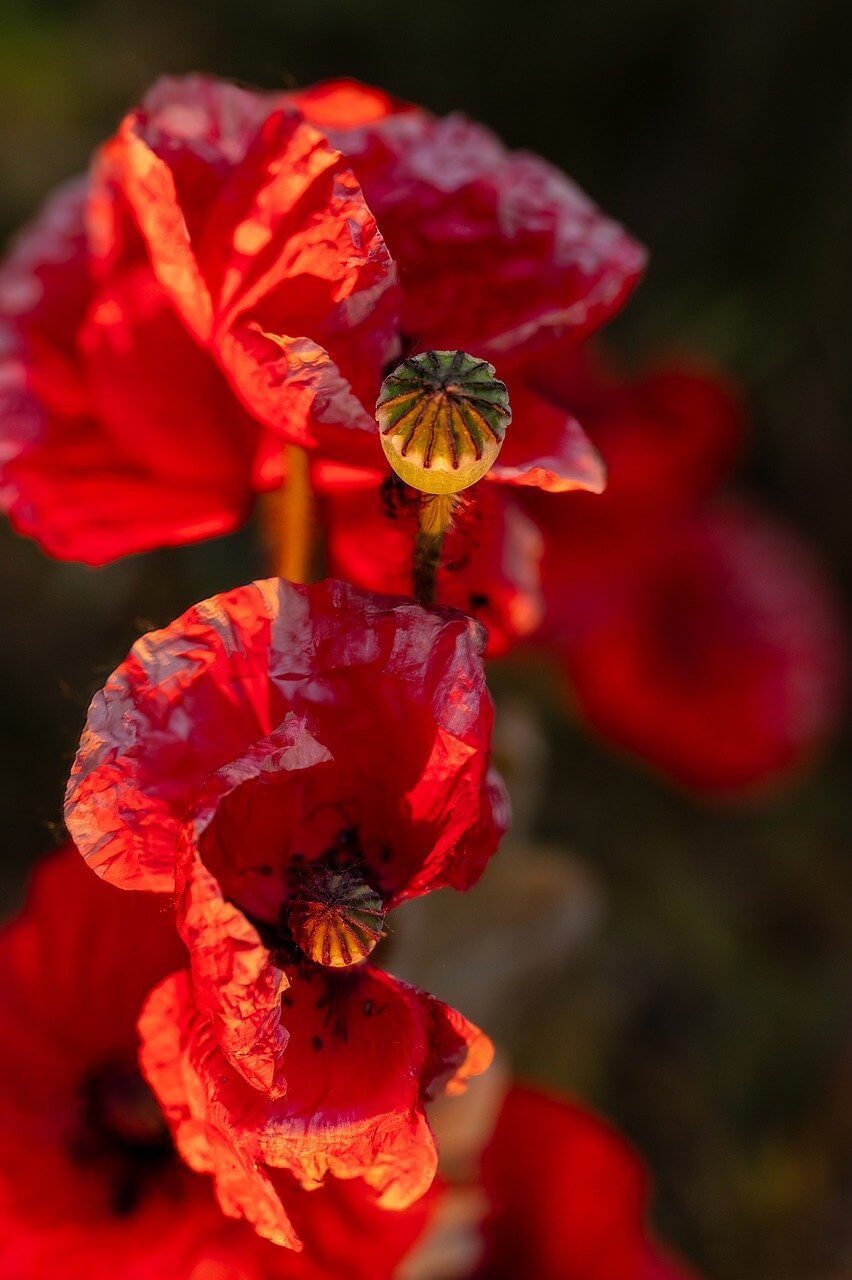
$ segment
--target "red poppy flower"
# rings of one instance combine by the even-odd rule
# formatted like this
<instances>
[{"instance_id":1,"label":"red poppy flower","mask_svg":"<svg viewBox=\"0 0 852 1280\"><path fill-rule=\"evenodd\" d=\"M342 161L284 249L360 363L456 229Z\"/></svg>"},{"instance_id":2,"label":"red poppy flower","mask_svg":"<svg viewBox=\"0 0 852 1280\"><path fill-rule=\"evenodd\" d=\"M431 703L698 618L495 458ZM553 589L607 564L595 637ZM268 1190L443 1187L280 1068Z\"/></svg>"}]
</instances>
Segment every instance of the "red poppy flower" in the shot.
<instances>
[{"instance_id":1,"label":"red poppy flower","mask_svg":"<svg viewBox=\"0 0 852 1280\"><path fill-rule=\"evenodd\" d=\"M0 499L16 526L58 556L100 564L132 551L207 537L233 528L245 518L253 491L281 483L283 441L345 448L347 458L373 459L375 423L348 386L372 386L396 349L394 269L355 180L341 158L293 107L206 78L160 81L99 154L91 178L60 191L21 238L0 274Z\"/></svg>"},{"instance_id":2,"label":"red poppy flower","mask_svg":"<svg viewBox=\"0 0 852 1280\"><path fill-rule=\"evenodd\" d=\"M576 1105L518 1085L508 1093L483 1158L481 1176L489 1207L485 1226L486 1254L476 1280L512 1280L520 1275L533 1280L688 1280L687 1273L652 1242L647 1225L647 1177L640 1161L624 1139L603 1122Z\"/></svg>"},{"instance_id":3,"label":"red poppy flower","mask_svg":"<svg viewBox=\"0 0 852 1280\"><path fill-rule=\"evenodd\" d=\"M0 498L17 526L58 556L100 564L128 552L210 536L240 524L256 489L275 487L282 479L281 443L288 440L350 465L372 467L379 454L373 410L384 366L413 349L459 344L508 366L516 422L492 479L556 490L602 487L600 464L573 417L529 387L518 362L542 344L575 342L617 310L642 270L643 252L566 178L534 156L507 153L492 134L455 116L443 121L355 84L323 86L297 95L258 95L202 77L158 83L99 154L90 183L58 195L20 241L0 279L0 313L3 317ZM398 292L384 234L395 244L404 286ZM349 161L369 185L372 211L365 204ZM345 163L313 124L345 150Z\"/></svg>"},{"instance_id":4,"label":"red poppy flower","mask_svg":"<svg viewBox=\"0 0 852 1280\"><path fill-rule=\"evenodd\" d=\"M759 785L807 761L832 733L842 695L845 643L834 597L819 566L786 528L745 503L727 503L679 517L641 536L577 542L578 554L547 564L547 596L554 602L548 626L557 647L581 714L608 740L642 758L687 786L710 791L732 791Z\"/></svg>"},{"instance_id":5,"label":"red poppy flower","mask_svg":"<svg viewBox=\"0 0 852 1280\"><path fill-rule=\"evenodd\" d=\"M404 1214L385 1214L361 1181L335 1182L312 1194L300 1190L287 1174L277 1175L277 1187L307 1247L298 1255L262 1241L246 1225L223 1218L206 1180L190 1174L176 1157L163 1118L138 1071L136 1019L148 988L179 962L182 949L160 896L121 893L87 872L75 850L68 848L50 857L38 870L23 915L0 931L0 959L4 976L0 1001L0 1270L6 1280L184 1280L335 1280L343 1273L364 1280L390 1276L424 1226L429 1205L419 1205Z\"/></svg>"},{"instance_id":6,"label":"red poppy flower","mask_svg":"<svg viewBox=\"0 0 852 1280\"><path fill-rule=\"evenodd\" d=\"M506 820L502 784L487 770L492 710L483 680L481 628L461 615L370 596L333 581L302 588L272 579L199 604L164 631L142 638L93 703L68 790L66 818L79 849L98 873L124 888L178 889L178 923L191 955L192 993L181 978L164 988L147 1024L159 1042L165 1004L176 1012L169 1050L148 1051L147 1071L168 1108L171 1100L160 1069L174 1074L180 1056L204 1084L189 1096L194 1131L201 1122L227 1137L233 1148L313 1184L325 1174L365 1177L394 1208L423 1193L434 1173L436 1151L423 1116L423 1098L487 1066L491 1047L481 1033L447 1007L361 963L382 935L384 914L404 899L446 885L469 887L494 851ZM292 1238L277 1205L270 1220L266 1182L253 1162L251 1177L219 1160L220 1194L228 1194L274 1239ZM177 1140L190 1161L211 1171L210 1155L193 1156L181 1123Z\"/></svg>"}]
</instances>

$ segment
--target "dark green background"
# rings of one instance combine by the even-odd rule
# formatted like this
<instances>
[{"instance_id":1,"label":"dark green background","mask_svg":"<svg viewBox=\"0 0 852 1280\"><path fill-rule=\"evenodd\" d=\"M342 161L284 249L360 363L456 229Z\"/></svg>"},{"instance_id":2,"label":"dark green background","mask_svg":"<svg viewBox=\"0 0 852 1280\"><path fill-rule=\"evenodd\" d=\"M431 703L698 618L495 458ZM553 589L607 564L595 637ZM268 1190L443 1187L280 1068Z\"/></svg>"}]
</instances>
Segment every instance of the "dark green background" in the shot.
<instances>
[{"instance_id":1,"label":"dark green background","mask_svg":"<svg viewBox=\"0 0 852 1280\"><path fill-rule=\"evenodd\" d=\"M651 273L612 334L630 358L684 348L720 360L745 385L754 429L743 482L800 527L847 585L850 576L849 189L852 113L842 5L791 0L696 2L666 0L393 4L386 0L243 0L230 6L163 0L150 4L5 2L0 15L0 231L12 231L56 181L79 170L91 149L158 73L205 69L271 88L339 74L357 75L440 110L461 109L489 124L511 143L538 151L561 165L652 249ZM842 743L814 776L778 799L729 810L701 806L623 763L552 716L552 804L542 831L581 850L607 890L609 909L593 951L552 983L519 1053L528 1071L579 1090L618 1119L648 1155L657 1176L659 1225L716 1280L844 1280L852 1271L852 938L849 863L848 745ZM89 697L140 630L169 619L194 599L256 575L259 561L252 531L205 547L135 558L98 573L52 563L4 529L0 535L0 790L4 888L16 899L24 866L53 841L62 788Z\"/></svg>"}]
</instances>

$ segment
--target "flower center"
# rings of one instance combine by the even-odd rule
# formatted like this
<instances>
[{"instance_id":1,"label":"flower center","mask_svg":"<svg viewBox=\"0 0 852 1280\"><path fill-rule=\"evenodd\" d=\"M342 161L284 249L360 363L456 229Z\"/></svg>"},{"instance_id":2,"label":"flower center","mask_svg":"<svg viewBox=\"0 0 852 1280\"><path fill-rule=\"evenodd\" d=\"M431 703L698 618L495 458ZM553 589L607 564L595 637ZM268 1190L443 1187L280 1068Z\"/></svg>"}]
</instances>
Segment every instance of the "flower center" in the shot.
<instances>
[{"instance_id":1,"label":"flower center","mask_svg":"<svg viewBox=\"0 0 852 1280\"><path fill-rule=\"evenodd\" d=\"M110 1063L91 1074L83 1083L81 1124L73 1143L72 1155L81 1163L101 1167L109 1183L112 1210L119 1216L132 1210L144 1192L151 1178L159 1175L174 1161L174 1150L162 1112L134 1063Z\"/></svg>"},{"instance_id":2,"label":"flower center","mask_svg":"<svg viewBox=\"0 0 852 1280\"><path fill-rule=\"evenodd\" d=\"M369 955L383 935L384 905L381 896L352 868L335 868L320 864L306 868L297 895L287 907L287 917L293 940L305 955L316 963L327 967L342 968L358 963Z\"/></svg>"}]
</instances>

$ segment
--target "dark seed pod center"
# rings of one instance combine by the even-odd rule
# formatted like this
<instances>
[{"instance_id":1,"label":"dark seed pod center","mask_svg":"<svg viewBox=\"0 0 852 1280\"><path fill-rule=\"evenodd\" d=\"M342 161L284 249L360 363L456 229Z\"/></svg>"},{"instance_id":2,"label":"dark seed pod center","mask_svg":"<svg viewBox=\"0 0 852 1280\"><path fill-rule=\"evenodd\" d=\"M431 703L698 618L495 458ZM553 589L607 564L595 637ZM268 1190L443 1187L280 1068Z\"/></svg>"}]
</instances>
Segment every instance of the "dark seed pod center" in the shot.
<instances>
[{"instance_id":1,"label":"dark seed pod center","mask_svg":"<svg viewBox=\"0 0 852 1280\"><path fill-rule=\"evenodd\" d=\"M322 864L307 870L297 898L289 905L288 918L293 940L305 955L317 964L337 968L347 967L364 959L370 954L383 935L384 905L381 896L352 868L334 869Z\"/></svg>"}]
</instances>

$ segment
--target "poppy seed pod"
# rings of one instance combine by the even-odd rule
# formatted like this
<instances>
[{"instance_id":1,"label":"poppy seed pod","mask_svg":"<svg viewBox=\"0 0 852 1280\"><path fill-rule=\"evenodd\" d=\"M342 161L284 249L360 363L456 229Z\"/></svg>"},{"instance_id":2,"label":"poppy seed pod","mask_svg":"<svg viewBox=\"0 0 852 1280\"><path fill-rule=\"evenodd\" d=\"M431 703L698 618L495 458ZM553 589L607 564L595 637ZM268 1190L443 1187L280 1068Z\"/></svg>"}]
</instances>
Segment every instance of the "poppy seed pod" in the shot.
<instances>
[{"instance_id":1,"label":"poppy seed pod","mask_svg":"<svg viewBox=\"0 0 852 1280\"><path fill-rule=\"evenodd\" d=\"M496 461L511 417L506 385L496 378L494 365L460 351L429 351L404 361L384 381L376 408L384 452L392 468L404 482L427 494L451 494L466 489L482 478Z\"/></svg>"},{"instance_id":2,"label":"poppy seed pod","mask_svg":"<svg viewBox=\"0 0 852 1280\"><path fill-rule=\"evenodd\" d=\"M356 871L319 866L311 869L306 884L297 900L289 909L289 922L295 941L305 955L318 964L334 968L347 967L367 958L383 935L383 900Z\"/></svg>"}]
</instances>

